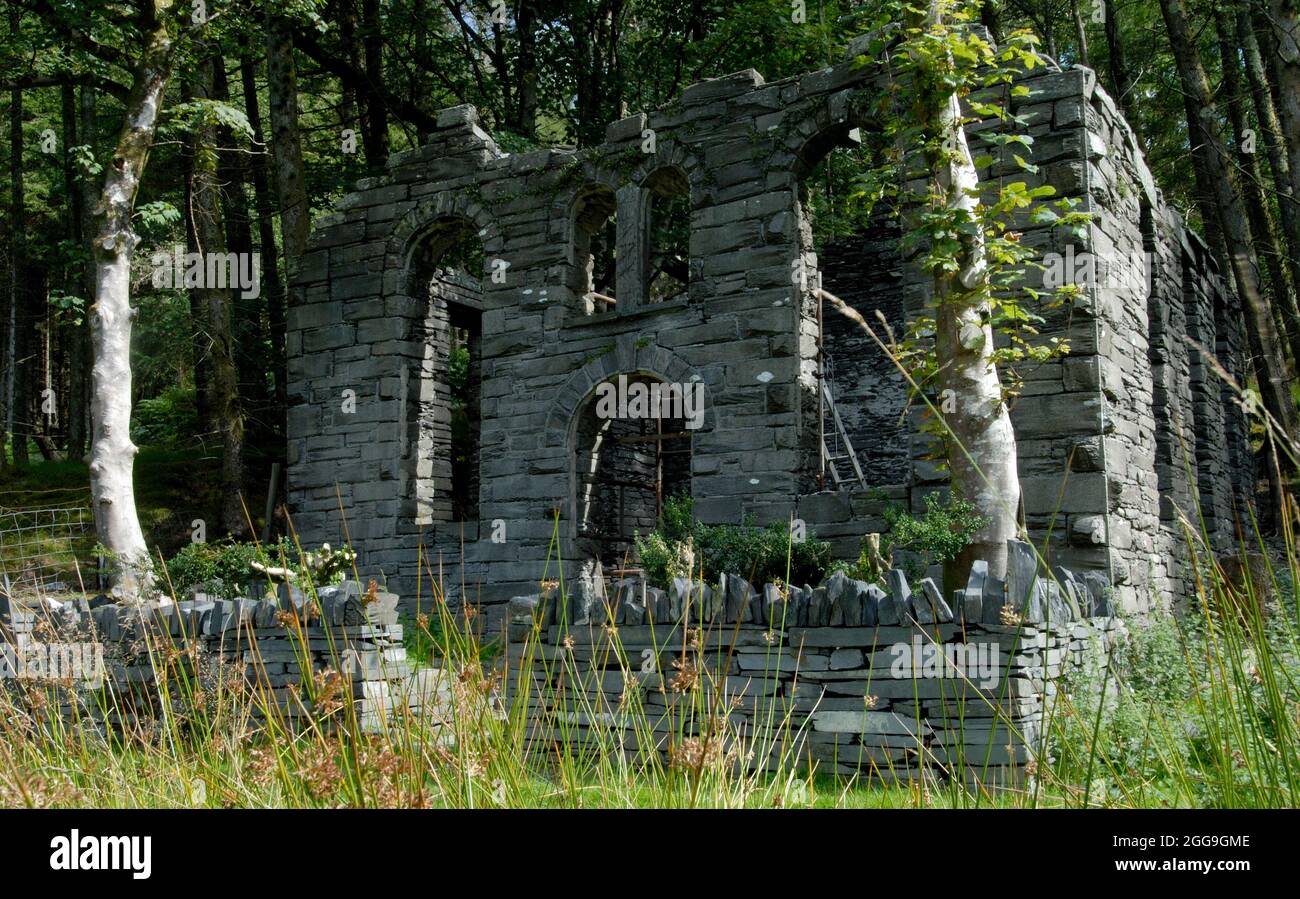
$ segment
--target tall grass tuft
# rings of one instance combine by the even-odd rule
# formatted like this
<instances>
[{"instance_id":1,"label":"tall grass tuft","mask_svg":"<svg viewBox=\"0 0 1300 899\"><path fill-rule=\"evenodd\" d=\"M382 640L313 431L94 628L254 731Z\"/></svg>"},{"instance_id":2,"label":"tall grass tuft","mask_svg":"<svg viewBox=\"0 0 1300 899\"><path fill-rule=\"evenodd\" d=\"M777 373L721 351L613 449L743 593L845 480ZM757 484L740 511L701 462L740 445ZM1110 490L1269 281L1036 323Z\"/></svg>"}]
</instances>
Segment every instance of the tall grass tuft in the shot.
<instances>
[{"instance_id":1,"label":"tall grass tuft","mask_svg":"<svg viewBox=\"0 0 1300 899\"><path fill-rule=\"evenodd\" d=\"M1181 606L1127 622L1127 639L1091 665L1068 674L1047 710L1044 748L1015 787L994 791L912 770L881 770L882 779L831 777L795 750L804 721L780 703L731 691L706 658L734 651L734 634L666 624L662 641L679 661L663 680L679 697L667 713L650 710L636 690L627 691L612 710L631 735L573 724L612 712L592 704L580 686L594 674L571 654L544 656L536 639L513 653L485 628L474 602L449 603L442 565L423 557L417 593L419 612L404 632L409 654L425 666L422 712L394 711L378 729L363 727L340 674L324 670L304 679L293 695L300 716L285 715L260 667L231 669L146 637L136 651L148 654L157 676L156 690L80 694L99 715L57 713L79 688L66 682L0 680L0 806L49 807L752 807L829 806L1294 807L1300 804L1300 600L1293 500L1278 537L1266 540L1247 512L1240 527L1237 566L1213 555L1205 520L1183 522L1191 589ZM538 590L568 608L557 521ZM630 670L613 622L605 622L603 649ZM754 703L753 726L739 726L729 713L736 703ZM301 619L282 612L300 642L304 666L308 649ZM773 628L772 660L782 652L781 628ZM138 714L106 728L122 707Z\"/></svg>"}]
</instances>

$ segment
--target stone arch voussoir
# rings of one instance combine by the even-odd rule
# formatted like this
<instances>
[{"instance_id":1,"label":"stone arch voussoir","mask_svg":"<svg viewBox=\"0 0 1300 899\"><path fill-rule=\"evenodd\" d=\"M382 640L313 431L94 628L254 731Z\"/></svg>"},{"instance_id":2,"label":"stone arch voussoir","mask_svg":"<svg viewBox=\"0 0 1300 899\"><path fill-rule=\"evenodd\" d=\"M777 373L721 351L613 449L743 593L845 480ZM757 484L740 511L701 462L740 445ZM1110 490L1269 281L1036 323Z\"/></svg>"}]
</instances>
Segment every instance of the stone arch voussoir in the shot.
<instances>
[{"instance_id":1,"label":"stone arch voussoir","mask_svg":"<svg viewBox=\"0 0 1300 899\"><path fill-rule=\"evenodd\" d=\"M413 254L432 228L442 221L450 219L462 219L471 223L481 239L485 257L500 256L504 251L504 236L495 218L478 199L462 191L449 190L440 192L417 203L394 226L387 243L385 261L385 272L398 271L403 276L395 279L385 278L385 294L405 292Z\"/></svg>"},{"instance_id":2,"label":"stone arch voussoir","mask_svg":"<svg viewBox=\"0 0 1300 899\"><path fill-rule=\"evenodd\" d=\"M570 445L576 419L598 384L621 374L644 374L666 382L679 383L704 382L703 375L665 348L653 345L637 347L626 343L589 362L571 376L560 389L548 412L545 427L545 447L566 447ZM705 382L704 420L700 432L711 430L714 420L711 394Z\"/></svg>"}]
</instances>

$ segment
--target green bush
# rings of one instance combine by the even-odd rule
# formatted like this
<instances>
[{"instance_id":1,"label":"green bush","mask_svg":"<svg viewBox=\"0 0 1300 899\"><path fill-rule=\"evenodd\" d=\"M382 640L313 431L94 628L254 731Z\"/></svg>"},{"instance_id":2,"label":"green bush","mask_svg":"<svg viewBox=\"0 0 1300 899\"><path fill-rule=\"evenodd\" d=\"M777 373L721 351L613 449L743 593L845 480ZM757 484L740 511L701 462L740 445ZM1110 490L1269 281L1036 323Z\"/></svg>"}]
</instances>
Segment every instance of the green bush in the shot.
<instances>
[{"instance_id":1,"label":"green bush","mask_svg":"<svg viewBox=\"0 0 1300 899\"><path fill-rule=\"evenodd\" d=\"M193 387L172 386L167 388L157 397L138 401L133 410L131 428L132 441L141 446L178 446L191 442L199 427Z\"/></svg>"},{"instance_id":2,"label":"green bush","mask_svg":"<svg viewBox=\"0 0 1300 899\"><path fill-rule=\"evenodd\" d=\"M166 562L166 572L171 588L179 596L192 590L198 590L230 599L240 595L245 584L258 577L250 566L255 561L267 562L266 554L251 543L232 542L228 543L191 543Z\"/></svg>"},{"instance_id":3,"label":"green bush","mask_svg":"<svg viewBox=\"0 0 1300 899\"><path fill-rule=\"evenodd\" d=\"M694 520L692 499L683 496L669 498L665 503L661 526L636 542L637 552L649 582L665 588L672 578L685 575L685 560L693 555L693 575L698 577L701 564L706 581L716 582L723 573L739 575L757 584L779 581L819 583L831 565L831 546L810 534L801 542L792 542L788 527L779 521L760 528L749 519L740 525L708 525Z\"/></svg>"},{"instance_id":4,"label":"green bush","mask_svg":"<svg viewBox=\"0 0 1300 899\"><path fill-rule=\"evenodd\" d=\"M977 513L971 504L953 495L943 503L938 494L932 493L925 496L925 512L918 518L898 506L887 507L883 515L889 528L882 541L885 555L890 556L899 549L912 556L909 563L904 565L911 577L920 577L932 565L946 563L956 558L985 524L985 519Z\"/></svg>"},{"instance_id":5,"label":"green bush","mask_svg":"<svg viewBox=\"0 0 1300 899\"><path fill-rule=\"evenodd\" d=\"M247 542L222 542L189 544L166 562L166 571L172 588L177 595L194 590L215 594L224 598L234 598L242 594L247 583L274 580L268 575L253 568L254 564L276 569L287 569L292 575L292 581L302 587L309 582L315 586L337 583L355 558L355 553L347 546L332 550L326 543L317 551L300 552L286 537L277 543L263 546Z\"/></svg>"}]
</instances>

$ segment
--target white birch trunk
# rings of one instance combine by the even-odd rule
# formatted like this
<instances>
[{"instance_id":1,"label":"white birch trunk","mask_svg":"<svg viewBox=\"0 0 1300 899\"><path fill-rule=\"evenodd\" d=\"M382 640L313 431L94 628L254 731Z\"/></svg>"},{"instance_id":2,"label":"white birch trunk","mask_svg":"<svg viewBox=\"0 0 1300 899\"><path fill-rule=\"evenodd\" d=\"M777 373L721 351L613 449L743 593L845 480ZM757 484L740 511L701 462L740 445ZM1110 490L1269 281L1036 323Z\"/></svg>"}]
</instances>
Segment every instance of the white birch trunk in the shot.
<instances>
[{"instance_id":1,"label":"white birch trunk","mask_svg":"<svg viewBox=\"0 0 1300 899\"><path fill-rule=\"evenodd\" d=\"M957 274L935 274L937 380L940 396L939 409L945 425L945 445L953 487L986 521L958 560L955 575L963 580L972 560L985 559L995 577L1005 576L1007 540L1016 537L1020 495L1016 443L1001 384L992 356L995 347L987 282L987 258L982 232L962 237ZM960 103L956 94L949 94L931 108L919 111L925 128L949 149L930 161L939 200L952 210L965 210L974 217L979 200L979 181L962 126ZM939 11L937 3L930 9L930 22L938 22Z\"/></svg>"},{"instance_id":2,"label":"white birch trunk","mask_svg":"<svg viewBox=\"0 0 1300 899\"><path fill-rule=\"evenodd\" d=\"M117 555L120 569L113 592L126 600L138 599L150 584L148 552L139 522L133 492L133 461L138 448L130 440L131 397L130 340L134 313L129 304L130 240L125 251L103 251L103 231L97 244L95 299L91 322L94 361L91 374L91 410L93 441L89 471L96 528L101 543Z\"/></svg>"},{"instance_id":3,"label":"white birch trunk","mask_svg":"<svg viewBox=\"0 0 1300 899\"><path fill-rule=\"evenodd\" d=\"M145 42L135 68L133 84L126 103L126 117L95 208L95 293L91 316L93 362L91 374L92 449L89 470L92 502L99 541L117 556L120 569L113 588L117 598L137 602L152 591L153 577L133 494L133 462L137 449L130 439L131 393L130 340L134 313L130 305L130 263L138 238L130 227L133 207L155 132L159 110L171 69L172 41L161 18L171 4L166 0L155 0L143 8L142 34Z\"/></svg>"}]
</instances>

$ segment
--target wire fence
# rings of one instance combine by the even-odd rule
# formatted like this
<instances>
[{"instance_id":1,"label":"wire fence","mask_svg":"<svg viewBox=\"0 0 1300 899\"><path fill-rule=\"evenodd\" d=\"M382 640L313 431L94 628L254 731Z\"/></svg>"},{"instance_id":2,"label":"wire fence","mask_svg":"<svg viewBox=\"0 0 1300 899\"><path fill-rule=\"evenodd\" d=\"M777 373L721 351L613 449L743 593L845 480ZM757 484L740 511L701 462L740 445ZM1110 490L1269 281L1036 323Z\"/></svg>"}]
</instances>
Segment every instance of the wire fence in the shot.
<instances>
[{"instance_id":1,"label":"wire fence","mask_svg":"<svg viewBox=\"0 0 1300 899\"><path fill-rule=\"evenodd\" d=\"M0 579L7 592L26 589L50 592L91 586L97 579L98 564L91 551L94 545L94 523L90 508L83 505L71 504L42 508L0 509ZM97 573L87 578L83 572Z\"/></svg>"}]
</instances>

